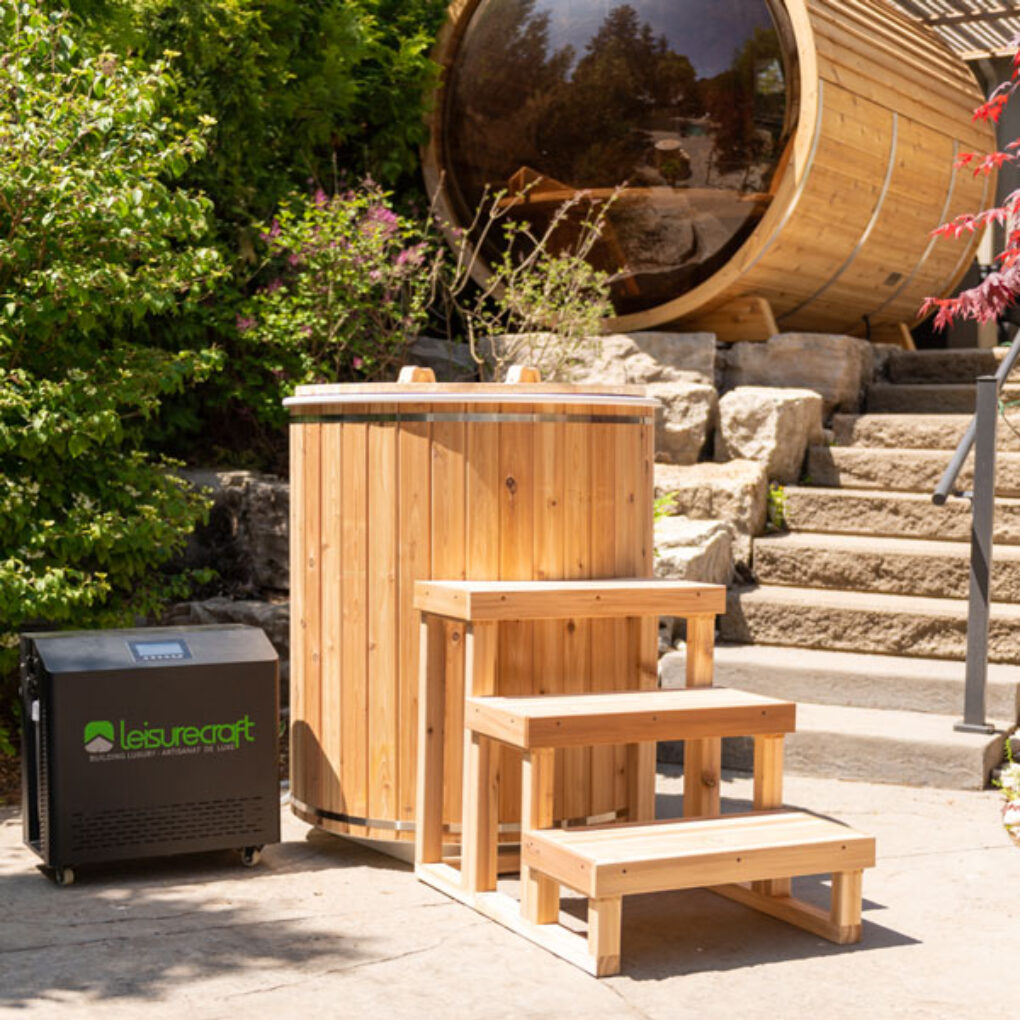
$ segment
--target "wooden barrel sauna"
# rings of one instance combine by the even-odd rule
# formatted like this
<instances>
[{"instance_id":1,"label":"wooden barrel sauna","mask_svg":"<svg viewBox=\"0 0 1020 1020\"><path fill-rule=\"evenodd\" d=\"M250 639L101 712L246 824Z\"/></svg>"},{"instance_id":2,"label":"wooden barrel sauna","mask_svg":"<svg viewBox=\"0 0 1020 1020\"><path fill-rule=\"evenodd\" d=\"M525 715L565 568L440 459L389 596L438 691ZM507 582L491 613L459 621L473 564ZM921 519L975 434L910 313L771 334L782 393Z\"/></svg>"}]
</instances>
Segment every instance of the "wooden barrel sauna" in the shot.
<instances>
[{"instance_id":1,"label":"wooden barrel sauna","mask_svg":"<svg viewBox=\"0 0 1020 1020\"><path fill-rule=\"evenodd\" d=\"M880 0L631 0L601 3L572 0L457 0L435 53L444 70L424 159L426 181L442 217L456 229L469 226L487 188L505 191L500 212L543 228L562 201L583 192L580 210L618 191L593 260L618 275L612 289L616 316L605 323L608 333L667 326L715 331L722 340L763 339L781 330L844 333L897 343L917 320L923 297L952 293L973 260L978 240L934 241L930 231L956 215L986 207L994 196L994 180L953 166L960 153L993 151L994 131L971 117L983 97L971 70L931 31ZM501 255L501 230L486 239L476 271Z\"/></svg>"},{"instance_id":2,"label":"wooden barrel sauna","mask_svg":"<svg viewBox=\"0 0 1020 1020\"><path fill-rule=\"evenodd\" d=\"M549 384L396 384L308 385L286 402L291 416L291 792L296 815L331 832L380 840L414 841L419 619L411 601L417 579L553 579L651 576L654 403L637 388L603 389ZM499 693L570 692L656 686L657 621L631 620L507 624L501 629L498 668ZM558 768L557 818L604 818L626 809L625 749L570 750ZM455 836L460 820L462 742L463 676L449 675L444 822ZM508 756L501 771L501 822L510 840L519 817L519 773ZM456 645L464 632L451 624L446 639Z\"/></svg>"}]
</instances>

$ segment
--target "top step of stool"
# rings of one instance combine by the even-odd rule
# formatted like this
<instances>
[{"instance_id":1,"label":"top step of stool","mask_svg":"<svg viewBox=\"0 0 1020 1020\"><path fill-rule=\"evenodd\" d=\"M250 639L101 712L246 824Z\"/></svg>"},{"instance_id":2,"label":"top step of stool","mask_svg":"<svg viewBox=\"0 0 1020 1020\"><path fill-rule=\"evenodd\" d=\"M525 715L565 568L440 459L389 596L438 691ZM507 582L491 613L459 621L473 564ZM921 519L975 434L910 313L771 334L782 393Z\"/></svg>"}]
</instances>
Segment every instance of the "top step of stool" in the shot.
<instances>
[{"instance_id":1,"label":"top step of stool","mask_svg":"<svg viewBox=\"0 0 1020 1020\"><path fill-rule=\"evenodd\" d=\"M662 615L681 617L720 614L726 612L726 586L684 581L669 581L644 578L562 581L496 581L420 580L415 583L414 607L422 612L469 622L545 619L597 618L617 618Z\"/></svg>"},{"instance_id":2,"label":"top step of stool","mask_svg":"<svg viewBox=\"0 0 1020 1020\"><path fill-rule=\"evenodd\" d=\"M652 741L787 733L795 730L796 704L729 688L692 688L679 690L658 690L522 697L471 697L465 701L465 726L478 733L516 747L527 749L648 742Z\"/></svg>"}]
</instances>

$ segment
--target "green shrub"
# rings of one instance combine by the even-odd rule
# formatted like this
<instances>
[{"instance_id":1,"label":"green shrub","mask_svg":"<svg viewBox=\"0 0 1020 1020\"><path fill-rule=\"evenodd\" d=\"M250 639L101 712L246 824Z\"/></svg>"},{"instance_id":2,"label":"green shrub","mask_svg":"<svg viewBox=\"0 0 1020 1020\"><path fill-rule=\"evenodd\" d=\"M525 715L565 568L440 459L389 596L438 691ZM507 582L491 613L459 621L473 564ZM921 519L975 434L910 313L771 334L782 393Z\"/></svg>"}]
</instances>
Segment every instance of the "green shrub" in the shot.
<instances>
[{"instance_id":1,"label":"green shrub","mask_svg":"<svg viewBox=\"0 0 1020 1020\"><path fill-rule=\"evenodd\" d=\"M787 494L784 486L772 481L769 485L767 496L767 522L768 528L774 531L787 530Z\"/></svg>"},{"instance_id":2,"label":"green shrub","mask_svg":"<svg viewBox=\"0 0 1020 1020\"><path fill-rule=\"evenodd\" d=\"M198 392L167 400L150 432L160 447L190 459L209 458L279 470L286 446L279 430L279 415L268 408L285 394L271 385L280 368L278 352L240 339L234 325L254 285L267 282L252 272L260 258L256 224L269 219L287 195L333 182L335 165L358 179L366 173L400 192L400 202L420 196L417 150L426 137L425 112L438 71L428 54L448 8L446 0L49 0L71 11L83 31L99 46L131 51L150 61L161 58L165 49L177 52L173 67L177 88L162 105L177 118L213 117L203 154L186 169L181 183L204 192L212 200L211 231L232 274L218 286L216 302L148 320L150 341L168 350L195 350L217 345L225 349L224 369ZM259 414L246 401L256 398Z\"/></svg>"},{"instance_id":3,"label":"green shrub","mask_svg":"<svg viewBox=\"0 0 1020 1020\"><path fill-rule=\"evenodd\" d=\"M268 218L284 197L311 177L315 182L331 182L334 161L354 176L369 173L390 186L407 174L417 188L417 149L426 137L424 112L438 69L428 55L446 13L446 0L104 0L64 0L98 44L130 48L148 60L160 59L166 49L179 53L173 68L179 83L173 109L187 115L209 114L217 120L208 137L208 152L186 173L185 182L200 187L214 202L218 223L246 233L250 223Z\"/></svg>"},{"instance_id":4,"label":"green shrub","mask_svg":"<svg viewBox=\"0 0 1020 1020\"><path fill-rule=\"evenodd\" d=\"M172 183L204 152L203 128L185 129L159 114L173 86L165 61L145 68L104 53L89 55L77 49L64 19L44 13L41 3L0 4L0 403L0 676L13 666L17 630L35 624L86 625L127 621L153 611L163 597L182 592L188 579L160 573L205 511L205 502L172 474L170 465L143 452L142 432L164 397L208 376L220 359L215 351L172 353L138 344L148 318L193 312L223 271L218 251L207 244L209 201Z\"/></svg>"}]
</instances>

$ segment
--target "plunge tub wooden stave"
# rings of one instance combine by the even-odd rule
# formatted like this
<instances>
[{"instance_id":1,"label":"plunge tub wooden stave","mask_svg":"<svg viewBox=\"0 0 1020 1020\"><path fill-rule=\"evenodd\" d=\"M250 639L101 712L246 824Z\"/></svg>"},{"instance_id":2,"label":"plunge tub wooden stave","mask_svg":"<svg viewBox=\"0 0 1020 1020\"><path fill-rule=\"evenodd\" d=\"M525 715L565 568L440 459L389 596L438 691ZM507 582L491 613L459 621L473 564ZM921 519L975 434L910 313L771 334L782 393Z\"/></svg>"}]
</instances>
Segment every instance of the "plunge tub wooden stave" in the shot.
<instances>
[{"instance_id":1,"label":"plunge tub wooden stave","mask_svg":"<svg viewBox=\"0 0 1020 1020\"><path fill-rule=\"evenodd\" d=\"M291 402L292 564L291 776L294 811L301 817L332 832L381 840L412 841L414 829L418 678L418 619L412 605L413 581L424 578L525 579L650 576L652 565L652 479L654 403L638 393L550 386L414 385L386 387L307 387ZM499 693L578 691L656 685L656 620L512 623L501 629L498 672ZM623 749L563 751L556 816L571 819L601 817L627 810ZM445 822L455 841L460 821L463 675L448 675ZM505 751L501 769L501 821L512 840L520 803L516 752ZM449 623L445 637L452 647L464 640L462 625Z\"/></svg>"}]
</instances>

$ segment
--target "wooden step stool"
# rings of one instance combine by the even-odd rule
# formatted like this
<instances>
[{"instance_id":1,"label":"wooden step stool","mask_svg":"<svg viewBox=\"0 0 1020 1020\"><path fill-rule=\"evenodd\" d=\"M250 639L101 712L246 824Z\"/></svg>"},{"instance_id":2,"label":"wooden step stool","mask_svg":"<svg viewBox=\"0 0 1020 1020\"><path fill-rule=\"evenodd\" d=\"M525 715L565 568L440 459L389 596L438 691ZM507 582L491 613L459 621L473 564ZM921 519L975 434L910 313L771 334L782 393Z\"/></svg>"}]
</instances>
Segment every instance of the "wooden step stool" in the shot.
<instances>
[{"instance_id":1,"label":"wooden step stool","mask_svg":"<svg viewBox=\"0 0 1020 1020\"><path fill-rule=\"evenodd\" d=\"M755 809L776 809L781 802L783 734L795 728L794 704L728 689L706 688L513 698L482 696L470 681L472 657L468 651L462 859L460 872L441 861L443 679L428 668L428 627L423 625L421 717L416 857L416 872L422 879L592 973L603 976L619 971L621 902L623 894L704 886L840 943L860 938L861 870L874 864L874 840L840 825L797 811L697 819L718 814L719 738L748 734L755 737ZM548 614L628 615L620 582L607 592L603 582L582 582L567 612L555 609L554 584L502 582L421 582L415 599L420 609L463 620L541 618ZM553 830L554 755L556 747L627 743L634 824ZM497 892L497 810L496 741L523 751L521 903ZM654 823L654 789L642 780L643 750L659 739L684 739L697 750L686 757L684 821ZM828 914L789 896L791 876L833 872L832 908ZM558 925L560 882L589 898L588 942ZM696 682L711 676L711 629L696 625L688 631L701 646L693 657ZM645 609L656 582L633 582ZM660 601L669 602L669 583L661 583Z\"/></svg>"}]
</instances>

